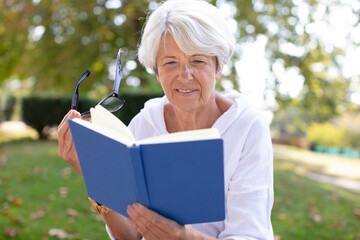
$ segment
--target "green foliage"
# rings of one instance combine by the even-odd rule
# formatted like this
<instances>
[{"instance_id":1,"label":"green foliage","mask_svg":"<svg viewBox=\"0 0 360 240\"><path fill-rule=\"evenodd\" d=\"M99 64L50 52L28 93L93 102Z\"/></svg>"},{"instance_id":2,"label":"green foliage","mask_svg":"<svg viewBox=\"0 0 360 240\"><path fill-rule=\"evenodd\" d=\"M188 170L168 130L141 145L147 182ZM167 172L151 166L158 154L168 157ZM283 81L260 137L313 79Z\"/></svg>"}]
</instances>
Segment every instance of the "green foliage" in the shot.
<instances>
[{"instance_id":1,"label":"green foliage","mask_svg":"<svg viewBox=\"0 0 360 240\"><path fill-rule=\"evenodd\" d=\"M48 138L43 131L46 126L57 126L65 115L70 110L71 102L71 96L55 97L41 97L31 96L22 98L22 120L28 125L36 129L42 139ZM124 98L125 104L115 115L119 118L127 125L133 117L143 108L144 104L148 99L164 95L162 93L142 94L138 94L120 93L120 96ZM88 98L80 98L78 105L78 111L81 112L89 111L89 109L97 104L101 100L97 100Z\"/></svg>"},{"instance_id":2,"label":"green foliage","mask_svg":"<svg viewBox=\"0 0 360 240\"><path fill-rule=\"evenodd\" d=\"M85 69L91 68L94 81L81 88L89 90L93 88L99 81L111 88L112 83L109 79L108 67L114 60L119 47L123 48L124 77L137 77L146 89L146 83L149 79L149 74L137 62L136 69L126 67L127 62L136 60L136 52L141 30L145 19L149 1L121 1L121 6L113 8L107 5L108 1L62 1L16 2L0 1L0 15L6 24L0 27L0 55L2 60L0 66L0 82L14 75L21 79L25 79L34 76L36 80L34 91L38 93L45 91L60 92L69 92L73 90L74 83ZM125 89L127 81L122 81Z\"/></svg>"},{"instance_id":3,"label":"green foliage","mask_svg":"<svg viewBox=\"0 0 360 240\"><path fill-rule=\"evenodd\" d=\"M313 123L306 129L306 134L308 138L313 145L320 145L326 147L336 147L334 146L341 148L345 147L344 145L344 141L345 133L346 133L345 129L338 127L330 123Z\"/></svg>"},{"instance_id":4,"label":"green foliage","mask_svg":"<svg viewBox=\"0 0 360 240\"><path fill-rule=\"evenodd\" d=\"M293 104L289 104L289 106L285 108L280 108L274 115L273 119L271 123L271 130L274 136L274 137L289 136L305 136L305 131L307 127L311 122L311 116L307 112L303 112L300 106Z\"/></svg>"},{"instance_id":5,"label":"green foliage","mask_svg":"<svg viewBox=\"0 0 360 240\"><path fill-rule=\"evenodd\" d=\"M348 148L351 148L360 150L360 132L357 132L352 130L346 129L345 132L344 136L342 140L343 140L343 145Z\"/></svg>"},{"instance_id":6,"label":"green foliage","mask_svg":"<svg viewBox=\"0 0 360 240\"><path fill-rule=\"evenodd\" d=\"M346 132L343 140L346 147L348 147L360 150L360 111L358 110L356 111L351 111L341 115L337 117L332 121L335 125L340 127L346 129Z\"/></svg>"},{"instance_id":7,"label":"green foliage","mask_svg":"<svg viewBox=\"0 0 360 240\"><path fill-rule=\"evenodd\" d=\"M360 116L359 111L355 112L348 112L342 115L335 118L330 122L318 123L314 122L306 128L306 135L311 142L313 146L320 145L326 147L337 147L341 149L350 148L360 150Z\"/></svg>"},{"instance_id":8,"label":"green foliage","mask_svg":"<svg viewBox=\"0 0 360 240\"><path fill-rule=\"evenodd\" d=\"M47 137L43 132L44 127L49 126L57 126L65 115L70 109L71 105L71 96L59 97L41 97L31 96L29 97L24 97L22 100L22 120L28 125L34 128L39 133L41 138L45 138ZM78 109L82 112L91 107L95 105L97 101L93 99L80 99Z\"/></svg>"},{"instance_id":9,"label":"green foliage","mask_svg":"<svg viewBox=\"0 0 360 240\"><path fill-rule=\"evenodd\" d=\"M139 1L76 1L0 1L0 20L3 24L0 27L0 83L14 76L23 79L35 78L34 92L41 93L45 91L58 93L71 92L77 79L85 69L91 68L93 77L81 88L84 90L97 89L100 84L111 88L113 83L109 79L108 68L114 60L119 47L123 48L124 78L120 88L126 92L137 91L144 92L161 90L159 84L153 84L155 77L147 72L136 59L136 51L143 25L148 14L160 1L143 0ZM325 24L329 21L330 10L335 6L341 6L340 2L335 0L323 1L237 0L213 0L209 2L220 6L225 3L232 5L233 17L236 21L238 46L233 61L230 65L230 74L225 78L232 81L234 88L240 88L234 63L241 58L243 46L260 38L266 38L266 53L272 72L267 81L267 88L274 91L278 106L276 110L285 108L296 99L298 108L318 121L325 121L348 107L348 99L353 90L349 86L349 79L343 78L341 68L344 50L323 42L322 36L307 30L309 25L316 23L317 9L326 9L322 18ZM304 80L304 87L299 96L290 96L280 90L281 81L276 72L276 65L286 69L295 69ZM135 78L140 84L137 88L129 84L131 79ZM309 14L304 18L300 13L305 6ZM134 69L126 64L136 62ZM116 6L109 6L114 2L121 3ZM222 86L219 81L217 88L221 90ZM355 45L349 39L348 46ZM351 28L359 25L358 21ZM356 17L356 9L352 9ZM313 66L321 66L319 70Z\"/></svg>"},{"instance_id":10,"label":"green foliage","mask_svg":"<svg viewBox=\"0 0 360 240\"><path fill-rule=\"evenodd\" d=\"M11 118L14 111L15 103L16 103L16 99L14 96L2 95L0 97L0 122L5 121L9 121Z\"/></svg>"}]
</instances>

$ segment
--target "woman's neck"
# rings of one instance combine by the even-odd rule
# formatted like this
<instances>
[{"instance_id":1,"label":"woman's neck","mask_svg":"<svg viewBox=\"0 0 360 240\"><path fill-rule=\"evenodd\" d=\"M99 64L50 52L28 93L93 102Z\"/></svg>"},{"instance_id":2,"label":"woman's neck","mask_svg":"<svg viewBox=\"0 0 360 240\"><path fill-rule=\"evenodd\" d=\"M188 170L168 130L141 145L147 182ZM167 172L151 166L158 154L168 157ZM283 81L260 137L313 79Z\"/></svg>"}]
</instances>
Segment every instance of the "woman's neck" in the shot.
<instances>
[{"instance_id":1,"label":"woman's neck","mask_svg":"<svg viewBox=\"0 0 360 240\"><path fill-rule=\"evenodd\" d=\"M209 100L208 104L205 106L192 112L182 111L170 104L165 105L164 113L166 128L169 133L176 132L191 130L200 129L211 128L217 120L222 114L228 110L233 103L233 100L222 96L216 93L213 98Z\"/></svg>"}]
</instances>

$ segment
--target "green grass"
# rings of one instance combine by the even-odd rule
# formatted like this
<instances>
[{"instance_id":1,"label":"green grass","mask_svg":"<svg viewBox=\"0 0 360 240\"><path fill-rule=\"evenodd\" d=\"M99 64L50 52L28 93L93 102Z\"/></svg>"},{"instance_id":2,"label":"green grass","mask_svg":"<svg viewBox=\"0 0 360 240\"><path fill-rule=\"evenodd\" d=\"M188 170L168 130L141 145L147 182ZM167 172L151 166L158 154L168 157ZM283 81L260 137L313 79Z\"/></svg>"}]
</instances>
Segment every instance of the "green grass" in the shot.
<instances>
[{"instance_id":1,"label":"green grass","mask_svg":"<svg viewBox=\"0 0 360 240\"><path fill-rule=\"evenodd\" d=\"M354 213L355 209L360 209L360 194L339 188L332 185L311 180L304 176L295 174L293 170L297 168L298 163L276 159L274 171L275 185L275 199L272 214L272 222L275 235L281 236L281 239L341 239L356 240L360 239L360 221Z\"/></svg>"},{"instance_id":2,"label":"green grass","mask_svg":"<svg viewBox=\"0 0 360 240\"><path fill-rule=\"evenodd\" d=\"M49 235L49 230L54 229L61 229L70 235L66 239L108 239L101 216L93 212L88 201L82 178L63 160L57 156L57 142L25 141L17 141L0 144L0 239L58 239ZM360 239L360 220L354 214L355 209L360 209L360 194L349 191L327 184L314 181L295 173L302 162L284 159L286 148L281 148L282 155L278 159L275 155L275 202L272 215L272 221L275 235L279 236L282 240L287 239L347 239L356 240ZM8 237L10 230L15 231L14 237ZM315 170L318 168L312 168L307 163L306 170ZM301 152L297 155L301 159ZM75 213L70 212L75 209Z\"/></svg>"},{"instance_id":3,"label":"green grass","mask_svg":"<svg viewBox=\"0 0 360 240\"><path fill-rule=\"evenodd\" d=\"M48 232L52 229L60 229L65 231L70 239L107 239L107 236L102 218L93 212L87 198L85 187L82 178L73 170L69 166L66 162L58 157L57 152L57 142L27 141L18 141L20 142L2 143L0 147L0 239L9 239L6 235L10 235L11 230L15 231L15 236L10 239L58 239L55 237L50 237Z\"/></svg>"}]
</instances>

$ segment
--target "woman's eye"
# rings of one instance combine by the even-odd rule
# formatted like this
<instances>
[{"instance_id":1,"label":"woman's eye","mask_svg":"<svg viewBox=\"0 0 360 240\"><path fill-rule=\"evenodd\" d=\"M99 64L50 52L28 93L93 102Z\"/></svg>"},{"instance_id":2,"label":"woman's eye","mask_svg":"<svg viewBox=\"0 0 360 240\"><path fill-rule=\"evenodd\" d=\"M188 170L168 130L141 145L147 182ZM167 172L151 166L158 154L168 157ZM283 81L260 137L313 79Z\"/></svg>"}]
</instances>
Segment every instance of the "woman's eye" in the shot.
<instances>
[{"instance_id":1,"label":"woman's eye","mask_svg":"<svg viewBox=\"0 0 360 240\"><path fill-rule=\"evenodd\" d=\"M173 65L177 63L174 61L168 61L170 62L166 62L165 65Z\"/></svg>"},{"instance_id":2,"label":"woman's eye","mask_svg":"<svg viewBox=\"0 0 360 240\"><path fill-rule=\"evenodd\" d=\"M206 63L204 61L200 60L194 60L193 63L197 64L201 64Z\"/></svg>"}]
</instances>

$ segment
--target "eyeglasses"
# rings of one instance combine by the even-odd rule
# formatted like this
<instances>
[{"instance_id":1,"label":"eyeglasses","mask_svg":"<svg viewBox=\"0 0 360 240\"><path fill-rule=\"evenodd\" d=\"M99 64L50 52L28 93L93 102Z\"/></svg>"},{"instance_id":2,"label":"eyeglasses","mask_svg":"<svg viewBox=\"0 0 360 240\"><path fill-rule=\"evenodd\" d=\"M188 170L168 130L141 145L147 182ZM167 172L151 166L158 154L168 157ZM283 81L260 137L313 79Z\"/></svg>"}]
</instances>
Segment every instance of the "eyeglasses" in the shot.
<instances>
[{"instance_id":1,"label":"eyeglasses","mask_svg":"<svg viewBox=\"0 0 360 240\"><path fill-rule=\"evenodd\" d=\"M122 49L120 48L117 55L116 66L116 71L113 91L107 96L97 104L102 106L111 112L115 112L121 109L125 102L125 100L118 95L118 91L120 84L122 76L122 70L121 57ZM89 69L85 71L85 72L79 79L76 85L73 95L72 100L72 104L71 109L73 109L77 110L79 98L79 87L80 83L84 81L90 74L90 69ZM88 110L87 112L81 113L82 120L83 119L89 119L91 118L90 113Z\"/></svg>"}]
</instances>

